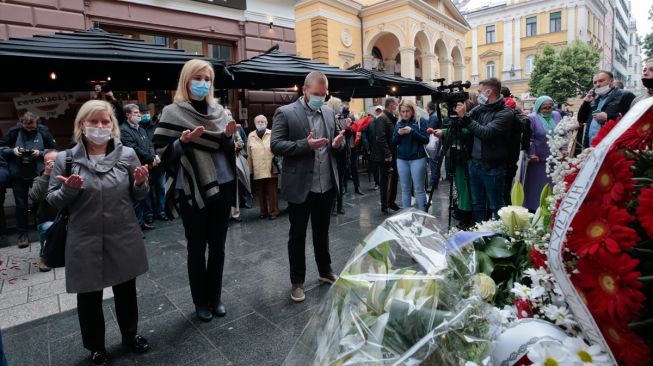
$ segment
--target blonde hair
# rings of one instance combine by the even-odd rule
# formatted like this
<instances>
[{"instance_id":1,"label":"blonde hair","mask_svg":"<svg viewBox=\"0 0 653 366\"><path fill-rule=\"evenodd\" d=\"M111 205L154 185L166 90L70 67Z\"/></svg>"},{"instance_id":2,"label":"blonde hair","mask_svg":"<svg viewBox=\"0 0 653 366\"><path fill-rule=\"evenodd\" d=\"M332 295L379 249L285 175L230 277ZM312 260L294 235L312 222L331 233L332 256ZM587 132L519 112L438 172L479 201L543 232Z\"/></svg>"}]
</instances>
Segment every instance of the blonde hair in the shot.
<instances>
[{"instance_id":1,"label":"blonde hair","mask_svg":"<svg viewBox=\"0 0 653 366\"><path fill-rule=\"evenodd\" d=\"M78 143L82 143L83 130L84 130L83 124L85 120L94 114L100 112L108 112L109 115L112 122L111 132L111 136L115 138L120 138L120 131L117 119L116 119L112 105L105 101L101 100L89 100L82 105L76 116L74 124L74 140Z\"/></svg>"},{"instance_id":2,"label":"blonde hair","mask_svg":"<svg viewBox=\"0 0 653 366\"><path fill-rule=\"evenodd\" d=\"M257 115L254 119L254 123L255 123L260 120L261 121L265 122L267 124L268 121L267 120L266 116L265 116L261 114L262 115Z\"/></svg>"},{"instance_id":3,"label":"blonde hair","mask_svg":"<svg viewBox=\"0 0 653 366\"><path fill-rule=\"evenodd\" d=\"M412 118L417 118L416 115L417 105L411 100L407 99L403 99L399 102L399 106L398 107L400 112L402 107L406 107L411 109L412 111Z\"/></svg>"},{"instance_id":4,"label":"blonde hair","mask_svg":"<svg viewBox=\"0 0 653 366\"><path fill-rule=\"evenodd\" d=\"M342 102L341 99L340 99L336 97L331 97L327 102L327 107L331 108L335 113L339 113L341 106Z\"/></svg>"},{"instance_id":5,"label":"blonde hair","mask_svg":"<svg viewBox=\"0 0 653 366\"><path fill-rule=\"evenodd\" d=\"M215 79L215 73L211 64L204 60L196 59L191 59L185 63L181 71L176 92L174 99L175 102L189 102L190 98L188 87L188 83L194 75L204 69L208 69L210 76L210 89L209 93L205 98L208 105L213 107L217 104L213 96L214 92L214 87L213 83Z\"/></svg>"}]
</instances>

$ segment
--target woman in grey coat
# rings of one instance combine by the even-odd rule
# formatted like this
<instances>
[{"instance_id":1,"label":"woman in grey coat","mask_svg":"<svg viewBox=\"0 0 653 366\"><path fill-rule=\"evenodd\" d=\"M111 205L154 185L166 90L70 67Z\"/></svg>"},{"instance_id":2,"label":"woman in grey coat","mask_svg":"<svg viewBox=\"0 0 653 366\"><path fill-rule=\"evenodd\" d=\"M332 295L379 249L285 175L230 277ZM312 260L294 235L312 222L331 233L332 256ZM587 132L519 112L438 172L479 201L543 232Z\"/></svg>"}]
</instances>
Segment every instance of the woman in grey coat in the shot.
<instances>
[{"instance_id":1,"label":"woman in grey coat","mask_svg":"<svg viewBox=\"0 0 653 366\"><path fill-rule=\"evenodd\" d=\"M66 245L66 287L68 293L77 293L78 314L84 347L91 351L91 360L93 365L104 365L108 361L104 344L105 328L102 306L103 289L111 286L114 293L117 319L121 331L123 345L131 351L141 353L150 349L147 341L137 333L138 312L136 295L135 278L147 271L148 267L144 244L130 199L144 199L148 193L148 168L141 166L134 150L120 144L118 124L111 105L104 101L92 100L87 102L80 108L75 121L74 133L77 144L72 150L73 164L72 175L64 178L66 152L59 153L50 179L47 200L56 209L68 208L70 215Z\"/></svg>"}]
</instances>

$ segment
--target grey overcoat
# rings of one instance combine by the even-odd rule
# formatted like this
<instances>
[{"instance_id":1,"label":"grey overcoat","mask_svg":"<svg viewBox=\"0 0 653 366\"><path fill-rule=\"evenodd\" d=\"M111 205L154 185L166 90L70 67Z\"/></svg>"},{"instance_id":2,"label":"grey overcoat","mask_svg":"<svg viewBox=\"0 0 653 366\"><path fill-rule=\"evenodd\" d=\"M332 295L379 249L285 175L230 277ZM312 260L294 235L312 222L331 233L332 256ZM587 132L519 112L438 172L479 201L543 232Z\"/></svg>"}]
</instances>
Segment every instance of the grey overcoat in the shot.
<instances>
[{"instance_id":1,"label":"grey overcoat","mask_svg":"<svg viewBox=\"0 0 653 366\"><path fill-rule=\"evenodd\" d=\"M310 191L313 177L313 171L315 159L315 152L309 148L307 138L311 128L305 111L300 98L296 102L278 108L274 114L271 135L271 149L274 154L283 156L281 191L281 196L289 202L299 204L305 201ZM329 107L323 106L321 110L329 142L328 149L333 181L333 186L339 190L337 165L331 143L340 130L335 121L335 113ZM343 150L345 142L336 150Z\"/></svg>"},{"instance_id":2,"label":"grey overcoat","mask_svg":"<svg viewBox=\"0 0 653 366\"><path fill-rule=\"evenodd\" d=\"M73 174L79 174L84 180L82 188L77 190L63 185L54 177L64 174L66 151L58 154L49 184L47 200L52 206L58 209L68 207L70 214L65 256L66 264L66 290L70 293L82 293L96 291L128 281L148 271L147 257L141 232L133 207L132 198L139 200L145 198L149 191L147 180L140 188L134 184L133 171L140 163L134 149L122 145L119 139L114 139L108 143L114 147L97 165L89 161L84 144L78 144L72 149L73 161Z\"/></svg>"}]
</instances>

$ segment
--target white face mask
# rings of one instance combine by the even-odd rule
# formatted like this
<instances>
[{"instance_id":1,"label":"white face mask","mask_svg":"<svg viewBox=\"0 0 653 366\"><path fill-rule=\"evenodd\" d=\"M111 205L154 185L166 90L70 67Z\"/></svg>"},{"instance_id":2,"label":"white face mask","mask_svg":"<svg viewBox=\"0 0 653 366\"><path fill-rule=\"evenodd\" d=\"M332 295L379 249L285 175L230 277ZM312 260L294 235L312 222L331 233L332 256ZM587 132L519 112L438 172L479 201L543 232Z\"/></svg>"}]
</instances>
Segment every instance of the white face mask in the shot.
<instances>
[{"instance_id":1,"label":"white face mask","mask_svg":"<svg viewBox=\"0 0 653 366\"><path fill-rule=\"evenodd\" d=\"M103 128L89 127L85 127L84 134L89 141L96 145L104 145L110 140L111 136L111 128Z\"/></svg>"},{"instance_id":2,"label":"white face mask","mask_svg":"<svg viewBox=\"0 0 653 366\"><path fill-rule=\"evenodd\" d=\"M137 124L140 123L141 119L141 116L139 115L131 115L131 117L130 119L133 124Z\"/></svg>"},{"instance_id":3,"label":"white face mask","mask_svg":"<svg viewBox=\"0 0 653 366\"><path fill-rule=\"evenodd\" d=\"M267 125L261 125L257 124L256 127L257 131L261 132L266 130Z\"/></svg>"},{"instance_id":4,"label":"white face mask","mask_svg":"<svg viewBox=\"0 0 653 366\"><path fill-rule=\"evenodd\" d=\"M610 90L611 89L610 86L606 85L607 86L598 87L600 88L595 88L595 92L598 96L602 96L608 93Z\"/></svg>"},{"instance_id":5,"label":"white face mask","mask_svg":"<svg viewBox=\"0 0 653 366\"><path fill-rule=\"evenodd\" d=\"M479 105L484 105L488 103L489 98L486 92L484 92L477 95L477 101Z\"/></svg>"}]
</instances>

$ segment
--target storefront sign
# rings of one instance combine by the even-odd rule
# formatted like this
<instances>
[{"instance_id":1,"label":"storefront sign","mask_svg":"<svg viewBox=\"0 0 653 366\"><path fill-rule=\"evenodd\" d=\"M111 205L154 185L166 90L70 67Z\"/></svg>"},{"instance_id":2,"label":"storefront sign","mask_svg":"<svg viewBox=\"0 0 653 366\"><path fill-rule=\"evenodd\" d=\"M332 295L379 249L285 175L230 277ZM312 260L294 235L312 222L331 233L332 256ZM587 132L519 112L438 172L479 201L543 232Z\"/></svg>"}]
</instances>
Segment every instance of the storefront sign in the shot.
<instances>
[{"instance_id":1,"label":"storefront sign","mask_svg":"<svg viewBox=\"0 0 653 366\"><path fill-rule=\"evenodd\" d=\"M246 0L192 0L194 1L208 4L226 7L238 9L242 10L246 10Z\"/></svg>"},{"instance_id":2,"label":"storefront sign","mask_svg":"<svg viewBox=\"0 0 653 366\"><path fill-rule=\"evenodd\" d=\"M27 110L44 119L55 118L65 113L65 112L69 107L69 102L74 100L73 94L69 92L56 92L51 93L32 95L27 95L14 98L14 103L17 110Z\"/></svg>"}]
</instances>

